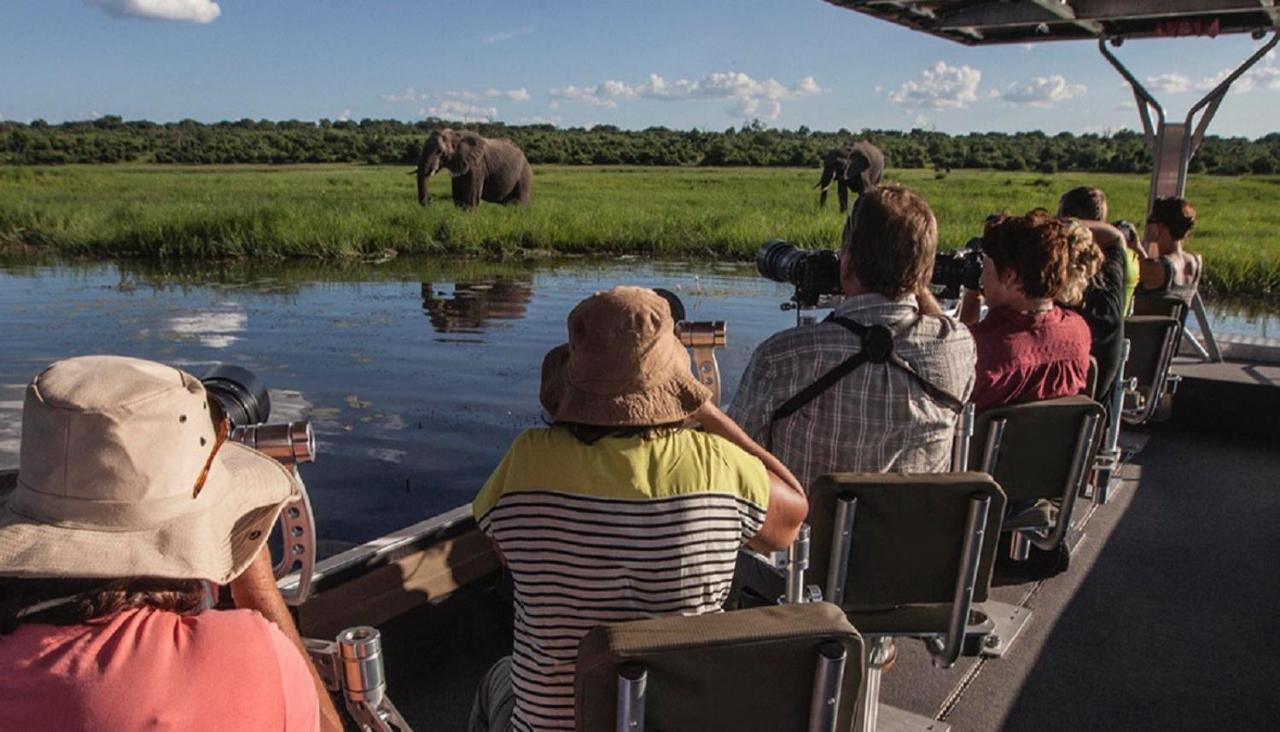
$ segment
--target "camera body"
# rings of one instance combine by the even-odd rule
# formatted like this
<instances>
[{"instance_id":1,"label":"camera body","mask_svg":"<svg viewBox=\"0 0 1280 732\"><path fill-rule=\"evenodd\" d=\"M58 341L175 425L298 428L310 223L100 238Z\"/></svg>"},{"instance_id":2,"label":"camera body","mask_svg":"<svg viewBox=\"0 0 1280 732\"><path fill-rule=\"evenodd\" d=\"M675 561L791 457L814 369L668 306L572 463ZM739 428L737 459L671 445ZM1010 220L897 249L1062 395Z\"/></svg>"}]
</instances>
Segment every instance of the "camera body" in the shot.
<instances>
[{"instance_id":1,"label":"camera body","mask_svg":"<svg viewBox=\"0 0 1280 732\"><path fill-rule=\"evenodd\" d=\"M800 308L815 308L824 295L841 295L840 268L838 255L833 251L824 249L812 250L802 250L782 239L771 239L763 244L756 254L757 269L762 276L773 281L790 284L795 287L794 304Z\"/></svg>"},{"instance_id":2,"label":"camera body","mask_svg":"<svg viewBox=\"0 0 1280 732\"><path fill-rule=\"evenodd\" d=\"M962 249L952 252L940 253L935 256L934 268L931 280L935 294L942 299L959 299L961 287L973 290L980 290L983 265L983 261L980 249L981 237L975 237L970 239Z\"/></svg>"}]
</instances>

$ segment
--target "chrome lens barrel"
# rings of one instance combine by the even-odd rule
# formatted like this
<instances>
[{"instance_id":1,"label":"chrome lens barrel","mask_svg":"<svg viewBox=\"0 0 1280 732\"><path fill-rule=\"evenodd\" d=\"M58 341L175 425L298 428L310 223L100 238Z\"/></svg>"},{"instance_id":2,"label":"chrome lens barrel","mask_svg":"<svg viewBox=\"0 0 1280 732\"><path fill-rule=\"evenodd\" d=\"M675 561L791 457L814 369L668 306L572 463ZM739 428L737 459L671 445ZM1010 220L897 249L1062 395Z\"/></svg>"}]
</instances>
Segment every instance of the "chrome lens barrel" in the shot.
<instances>
[{"instance_id":1,"label":"chrome lens barrel","mask_svg":"<svg viewBox=\"0 0 1280 732\"><path fill-rule=\"evenodd\" d=\"M255 449L286 465L295 465L314 461L316 454L316 445L313 431L309 422L303 421L271 424L253 424L233 429L229 438Z\"/></svg>"}]
</instances>

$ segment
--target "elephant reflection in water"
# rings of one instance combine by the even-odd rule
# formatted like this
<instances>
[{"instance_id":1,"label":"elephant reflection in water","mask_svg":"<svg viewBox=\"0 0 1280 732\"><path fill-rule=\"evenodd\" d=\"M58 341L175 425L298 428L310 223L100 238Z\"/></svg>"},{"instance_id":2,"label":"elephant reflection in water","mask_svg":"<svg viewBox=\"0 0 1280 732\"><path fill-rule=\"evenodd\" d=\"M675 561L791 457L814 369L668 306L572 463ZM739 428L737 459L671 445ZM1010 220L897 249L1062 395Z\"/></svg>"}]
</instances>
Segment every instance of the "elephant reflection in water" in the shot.
<instances>
[{"instance_id":1,"label":"elephant reflection in water","mask_svg":"<svg viewBox=\"0 0 1280 732\"><path fill-rule=\"evenodd\" d=\"M434 282L421 282L421 292L423 309L437 333L455 333L478 332L493 320L517 320L523 318L527 311L527 305L532 295L532 281L524 279L498 278L492 280L453 283L452 294L447 291L437 291Z\"/></svg>"}]
</instances>

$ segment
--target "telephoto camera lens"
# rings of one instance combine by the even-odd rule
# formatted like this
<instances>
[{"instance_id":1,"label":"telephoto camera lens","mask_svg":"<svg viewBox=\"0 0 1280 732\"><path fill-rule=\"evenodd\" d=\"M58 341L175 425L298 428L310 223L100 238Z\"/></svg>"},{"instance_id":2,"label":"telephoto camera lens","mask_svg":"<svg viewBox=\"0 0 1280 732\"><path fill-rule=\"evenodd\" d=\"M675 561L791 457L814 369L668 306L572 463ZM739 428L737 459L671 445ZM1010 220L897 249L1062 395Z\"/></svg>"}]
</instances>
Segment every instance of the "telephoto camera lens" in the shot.
<instances>
[{"instance_id":1,"label":"telephoto camera lens","mask_svg":"<svg viewBox=\"0 0 1280 732\"><path fill-rule=\"evenodd\" d=\"M269 418L271 407L268 391L264 383L250 370L232 365L218 364L205 373L200 379L210 397L217 400L233 425L237 427L265 423Z\"/></svg>"},{"instance_id":2,"label":"telephoto camera lens","mask_svg":"<svg viewBox=\"0 0 1280 732\"><path fill-rule=\"evenodd\" d=\"M756 258L756 262L759 273L765 278L778 282L798 285L798 272L800 263L805 257L806 253L782 239L772 239L765 242L758 251Z\"/></svg>"}]
</instances>

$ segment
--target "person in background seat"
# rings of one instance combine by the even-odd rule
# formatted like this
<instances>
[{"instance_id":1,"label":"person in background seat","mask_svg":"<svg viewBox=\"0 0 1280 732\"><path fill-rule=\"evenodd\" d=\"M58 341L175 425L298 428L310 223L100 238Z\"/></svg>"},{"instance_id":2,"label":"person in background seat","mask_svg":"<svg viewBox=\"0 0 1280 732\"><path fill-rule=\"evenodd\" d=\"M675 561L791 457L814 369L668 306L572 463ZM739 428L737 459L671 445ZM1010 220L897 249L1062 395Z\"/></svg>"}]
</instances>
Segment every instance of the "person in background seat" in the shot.
<instances>
[{"instance_id":1,"label":"person in background seat","mask_svg":"<svg viewBox=\"0 0 1280 732\"><path fill-rule=\"evenodd\" d=\"M477 692L470 724L471 731L574 729L574 671L579 640L595 625L667 614L697 614L719 611L730 589L738 550L744 543L760 551L775 551L792 543L808 510L804 493L783 465L752 441L709 401L711 393L692 376L689 355L676 337L669 305L654 290L619 286L586 299L568 315L569 342L552 350L543 361L540 400L553 421L550 427L527 430L517 438L471 505L480 528L492 539L513 581L515 598L514 651L488 671ZM705 432L687 427L690 418L700 422Z\"/></svg>"},{"instance_id":2,"label":"person in background seat","mask_svg":"<svg viewBox=\"0 0 1280 732\"><path fill-rule=\"evenodd\" d=\"M841 283L845 298L826 321L785 330L764 341L754 352L728 412L753 438L777 455L796 475L807 489L819 476L834 472L948 472L958 415L974 384L974 344L965 326L941 311L929 290L937 246L937 221L925 200L916 192L897 186L882 186L859 197L844 228L840 262ZM890 361L863 363L789 415L780 415L780 408L848 359L864 352L864 338L846 324L863 328L882 326L892 335L892 352L904 365Z\"/></svg>"},{"instance_id":3,"label":"person in background seat","mask_svg":"<svg viewBox=\"0 0 1280 732\"><path fill-rule=\"evenodd\" d=\"M1097 363L1097 394L1093 395L1102 403L1107 403L1106 397L1114 383L1121 358L1124 319L1127 312L1126 293L1128 251L1122 234L1106 225L1108 210L1106 196L1099 188L1077 187L1064 194L1060 199L1058 216L1077 219L1089 232L1101 249L1103 259L1095 274L1089 280L1081 301L1073 310L1084 318L1091 335L1091 354Z\"/></svg>"},{"instance_id":4,"label":"person in background seat","mask_svg":"<svg viewBox=\"0 0 1280 732\"><path fill-rule=\"evenodd\" d=\"M1203 269L1201 256L1185 250L1185 243L1196 223L1196 210L1185 198L1157 198L1147 221L1147 237L1151 249L1140 263L1139 294L1163 295L1176 298L1190 305L1196 293Z\"/></svg>"},{"instance_id":5,"label":"person in background seat","mask_svg":"<svg viewBox=\"0 0 1280 732\"><path fill-rule=\"evenodd\" d=\"M1089 231L1072 221L1056 218L1043 211L1034 211L1022 217L998 216L988 221L982 241L983 267L980 292L966 290L961 307L960 320L969 325L977 350L976 380L972 397L977 413L1001 405L1045 400L1081 393L1087 386L1091 340L1088 326L1080 315L1058 306L1059 302L1078 303L1102 256ZM983 299L990 306L985 318L978 322Z\"/></svg>"},{"instance_id":6,"label":"person in background seat","mask_svg":"<svg viewBox=\"0 0 1280 732\"><path fill-rule=\"evenodd\" d=\"M296 495L292 476L275 460L227 438L228 424L210 417L216 411L199 380L172 367L132 358L94 356L58 361L35 378L25 394L17 487L0 504L0 703L0 730L182 730L216 729L340 731L343 725L307 657L274 578L265 543L283 505ZM210 610L211 583L228 584L237 609Z\"/></svg>"}]
</instances>

